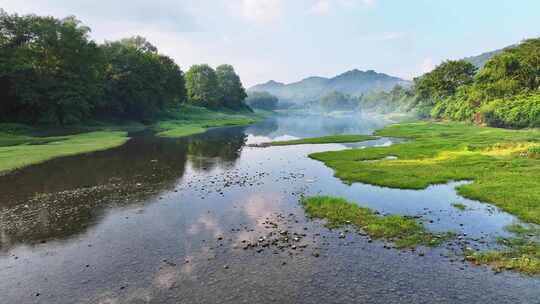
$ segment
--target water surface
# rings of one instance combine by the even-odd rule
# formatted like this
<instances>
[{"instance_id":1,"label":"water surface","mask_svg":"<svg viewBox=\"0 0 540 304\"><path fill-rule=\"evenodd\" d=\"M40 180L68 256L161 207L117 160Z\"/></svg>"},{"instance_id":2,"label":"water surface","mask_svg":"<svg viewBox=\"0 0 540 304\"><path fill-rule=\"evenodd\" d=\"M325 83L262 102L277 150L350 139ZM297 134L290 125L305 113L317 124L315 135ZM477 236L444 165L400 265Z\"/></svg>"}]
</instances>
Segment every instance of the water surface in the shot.
<instances>
[{"instance_id":1,"label":"water surface","mask_svg":"<svg viewBox=\"0 0 540 304\"><path fill-rule=\"evenodd\" d=\"M307 116L281 115L249 127L215 129L203 134L181 139L162 139L147 133L133 134L133 139L121 147L105 151L55 160L27 168L0 178L0 303L375 303L540 303L540 280L511 273L495 274L486 267L474 267L463 262L458 250L463 246L486 247L494 238L505 234L503 227L517 220L487 204L465 199L457 195L454 188L458 183L432 186L424 190L398 190L356 183L348 186L335 178L331 169L307 157L309 153L358 147L393 144L394 138L353 144L336 144L257 148L246 145L276 140L339 134L369 134L384 125L383 121L361 116ZM411 251L388 249L389 245L351 232L342 240L338 232L325 229L321 222L307 220L298 202L300 196L317 194L341 196L382 212L417 216L433 231L456 231L463 239L440 248ZM299 239L294 248L273 246L244 249L247 242L255 243L260 237L271 238L283 231ZM450 205L459 202L467 205L468 211L460 211Z\"/></svg>"}]
</instances>

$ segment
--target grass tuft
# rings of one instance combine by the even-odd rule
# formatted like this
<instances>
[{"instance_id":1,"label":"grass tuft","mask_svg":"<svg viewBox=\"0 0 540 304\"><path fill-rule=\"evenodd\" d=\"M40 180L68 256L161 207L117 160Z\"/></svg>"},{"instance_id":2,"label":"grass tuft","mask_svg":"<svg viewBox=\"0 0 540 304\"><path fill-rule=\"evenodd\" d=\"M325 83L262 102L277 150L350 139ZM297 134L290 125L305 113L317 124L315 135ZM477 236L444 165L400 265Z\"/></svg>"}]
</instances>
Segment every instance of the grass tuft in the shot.
<instances>
[{"instance_id":1,"label":"grass tuft","mask_svg":"<svg viewBox=\"0 0 540 304\"><path fill-rule=\"evenodd\" d=\"M326 226L330 228L338 228L350 224L362 230L374 239L382 239L394 242L397 248L413 248L420 245L431 246L436 246L441 244L445 240L449 238L451 234L438 235L428 232L425 227L412 218L397 215L385 216L378 215L371 209L359 206L344 199L340 198L325 196L315 196L302 199L302 203L306 213L310 218L326 219Z\"/></svg>"}]
</instances>

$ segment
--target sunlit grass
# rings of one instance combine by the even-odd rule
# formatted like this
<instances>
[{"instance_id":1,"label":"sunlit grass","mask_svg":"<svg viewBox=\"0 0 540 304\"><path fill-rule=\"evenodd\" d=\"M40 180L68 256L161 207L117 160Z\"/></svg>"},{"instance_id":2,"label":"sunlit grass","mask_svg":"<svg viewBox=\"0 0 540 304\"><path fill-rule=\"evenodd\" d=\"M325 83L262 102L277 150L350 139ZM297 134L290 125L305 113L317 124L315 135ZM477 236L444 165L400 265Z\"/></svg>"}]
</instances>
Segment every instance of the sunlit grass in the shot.
<instances>
[{"instance_id":1,"label":"sunlit grass","mask_svg":"<svg viewBox=\"0 0 540 304\"><path fill-rule=\"evenodd\" d=\"M340 198L325 196L306 197L302 201L306 214L310 217L326 220L326 225L330 228L338 228L350 224L363 231L371 237L375 239L382 239L394 242L397 248L411 248L419 245L432 246L438 245L443 241L448 238L451 234L438 235L428 232L425 227L413 219L398 215L384 216L377 215L374 211L368 208L361 207L344 199Z\"/></svg>"},{"instance_id":2,"label":"sunlit grass","mask_svg":"<svg viewBox=\"0 0 540 304\"><path fill-rule=\"evenodd\" d=\"M388 126L374 135L407 138L411 141L387 147L373 147L365 149L353 149L313 154L309 156L321 161L335 170L335 175L347 182L360 182L402 189L424 189L430 185L462 180L472 180L474 183L458 186L458 192L465 197L491 203L510 213L528 222L540 223L540 161L530 155L540 141L540 130L512 130L493 128L484 128L462 123L415 122ZM388 155L397 156L397 160L383 160ZM368 162L364 160L382 160L375 162Z\"/></svg>"},{"instance_id":3,"label":"sunlit grass","mask_svg":"<svg viewBox=\"0 0 540 304\"><path fill-rule=\"evenodd\" d=\"M38 138L27 137L20 137L20 142L16 144L0 146L0 174L4 174L12 170L39 163L55 158L108 149L122 145L128 140L127 132L117 131L98 131L66 136Z\"/></svg>"}]
</instances>

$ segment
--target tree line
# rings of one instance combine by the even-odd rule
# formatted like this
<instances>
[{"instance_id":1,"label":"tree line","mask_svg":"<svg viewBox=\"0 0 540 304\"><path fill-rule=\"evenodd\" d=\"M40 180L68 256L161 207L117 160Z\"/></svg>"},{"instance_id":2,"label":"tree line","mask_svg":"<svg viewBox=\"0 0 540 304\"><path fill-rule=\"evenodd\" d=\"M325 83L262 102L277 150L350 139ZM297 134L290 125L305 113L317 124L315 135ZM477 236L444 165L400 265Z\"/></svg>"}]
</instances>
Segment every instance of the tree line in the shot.
<instances>
[{"instance_id":1,"label":"tree line","mask_svg":"<svg viewBox=\"0 0 540 304\"><path fill-rule=\"evenodd\" d=\"M11 14L0 10L0 122L17 122L33 124L48 123L64 125L77 123L92 119L114 119L148 121L169 110L178 110L183 103L215 108L225 107L237 110L249 108L243 103L247 96L240 79L231 65L222 65L214 69L207 65L194 65L185 74L172 58L159 53L157 48L144 38L138 36L99 44L89 38L90 29L74 17L60 18Z\"/></svg>"},{"instance_id":2,"label":"tree line","mask_svg":"<svg viewBox=\"0 0 540 304\"><path fill-rule=\"evenodd\" d=\"M470 63L463 60L443 62L432 71L414 80L414 88L415 96L411 103L411 107L417 110L421 115L441 119L465 121L471 121L492 126L517 128L528 127L540 127L540 38L526 40L518 45L506 49L489 60L482 69L478 70Z\"/></svg>"}]
</instances>

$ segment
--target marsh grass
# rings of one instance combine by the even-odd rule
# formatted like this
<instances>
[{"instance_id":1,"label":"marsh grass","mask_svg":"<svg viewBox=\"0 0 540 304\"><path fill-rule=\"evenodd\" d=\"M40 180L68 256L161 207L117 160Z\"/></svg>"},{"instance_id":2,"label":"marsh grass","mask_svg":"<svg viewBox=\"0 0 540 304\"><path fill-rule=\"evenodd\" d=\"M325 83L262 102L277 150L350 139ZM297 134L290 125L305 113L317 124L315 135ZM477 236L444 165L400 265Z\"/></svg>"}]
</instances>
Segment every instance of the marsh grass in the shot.
<instances>
[{"instance_id":1,"label":"marsh grass","mask_svg":"<svg viewBox=\"0 0 540 304\"><path fill-rule=\"evenodd\" d=\"M540 222L540 160L529 157L528 152L540 143L540 131L535 129L525 130L512 130L493 128L484 128L468 124L457 123L416 122L403 124L391 125L379 131L374 135L407 138L411 141L386 147L376 147L317 153L309 155L314 159L320 160L335 170L335 175L346 182L360 182L389 187L407 189L425 189L428 185L446 183L452 181L471 180L475 182L457 187L460 196L491 203L525 221L536 223ZM398 156L397 160L383 160L388 155ZM377 162L365 162L365 160L382 160Z\"/></svg>"},{"instance_id":2,"label":"marsh grass","mask_svg":"<svg viewBox=\"0 0 540 304\"><path fill-rule=\"evenodd\" d=\"M276 141L265 144L265 145L272 146L301 145L302 144L317 144L340 143L348 143L359 142L378 139L379 137L364 135L334 135L330 136L318 137L283 141Z\"/></svg>"},{"instance_id":3,"label":"marsh grass","mask_svg":"<svg viewBox=\"0 0 540 304\"><path fill-rule=\"evenodd\" d=\"M307 215L311 218L326 219L326 226L330 228L338 228L349 224L366 233L371 237L375 239L382 239L394 242L397 248L413 248L420 245L429 246L436 246L441 244L445 240L449 238L453 234L445 234L439 235L428 232L425 227L412 218L397 215L383 216L378 215L371 209L359 206L344 199L340 198L325 196L315 196L302 199L302 204Z\"/></svg>"},{"instance_id":4,"label":"marsh grass","mask_svg":"<svg viewBox=\"0 0 540 304\"><path fill-rule=\"evenodd\" d=\"M466 252L466 259L475 264L480 265L489 265L497 272L506 270L510 270L532 275L540 275L540 244L538 241L540 234L540 230L537 228L526 227L522 225L509 225L507 230L517 235L511 238L499 238L498 243L505 248L501 250L485 251L470 251Z\"/></svg>"}]
</instances>

